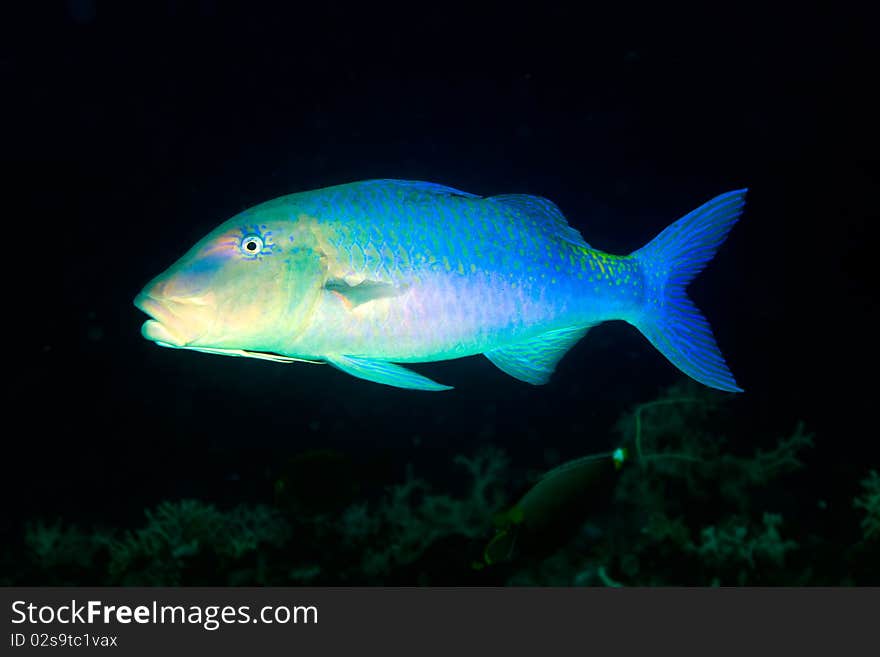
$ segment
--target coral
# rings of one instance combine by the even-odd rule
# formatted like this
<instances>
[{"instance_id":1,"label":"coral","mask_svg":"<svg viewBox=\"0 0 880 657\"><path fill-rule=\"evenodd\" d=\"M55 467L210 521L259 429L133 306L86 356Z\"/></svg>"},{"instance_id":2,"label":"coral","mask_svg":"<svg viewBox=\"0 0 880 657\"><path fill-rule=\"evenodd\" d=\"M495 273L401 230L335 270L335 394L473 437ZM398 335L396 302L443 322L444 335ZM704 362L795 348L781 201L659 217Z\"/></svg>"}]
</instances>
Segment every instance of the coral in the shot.
<instances>
[{"instance_id":1,"label":"coral","mask_svg":"<svg viewBox=\"0 0 880 657\"><path fill-rule=\"evenodd\" d=\"M114 585L180 585L217 583L217 573L223 573L229 585L335 583L350 581L381 581L422 558L436 543L449 538L468 540L480 538L491 526L491 518L505 503L503 488L508 460L501 450L486 446L471 457L459 456L453 460L466 474L463 495L434 492L429 482L415 477L410 466L403 482L389 487L379 500L365 500L336 511L319 510L297 505L298 512L284 516L279 510L263 505L239 505L226 511L198 500L165 501L145 512L146 522L140 527L122 532L86 531L73 524L33 522L26 527L26 545L30 561L43 573L53 573L53 583L77 583L74 574L90 568L99 573L100 583ZM305 538L294 545L290 540L295 532ZM282 546L284 553L271 553ZM66 578L65 567L73 573Z\"/></svg>"},{"instance_id":2,"label":"coral","mask_svg":"<svg viewBox=\"0 0 880 657\"><path fill-rule=\"evenodd\" d=\"M853 506L864 510L865 515L861 522L863 533L865 540L880 540L880 476L877 471L871 470L868 475L860 482L864 490L862 495L855 498Z\"/></svg>"},{"instance_id":3,"label":"coral","mask_svg":"<svg viewBox=\"0 0 880 657\"><path fill-rule=\"evenodd\" d=\"M790 436L780 438L773 449L767 450L757 449L752 458L743 459L730 455L724 455L723 461L741 474L751 485L763 485L783 474L795 471L803 467L803 463L798 456L803 449L813 446L813 434L805 433L803 422L798 422Z\"/></svg>"},{"instance_id":4,"label":"coral","mask_svg":"<svg viewBox=\"0 0 880 657\"><path fill-rule=\"evenodd\" d=\"M252 505L254 506L239 505L230 510L225 517L223 530L223 539L215 543L218 554L233 559L238 559L266 545L279 547L285 544L291 537L290 525L277 511L265 505Z\"/></svg>"},{"instance_id":5,"label":"coral","mask_svg":"<svg viewBox=\"0 0 880 657\"><path fill-rule=\"evenodd\" d=\"M111 580L127 584L180 584L185 582L188 568L197 556L203 559L209 555L222 562L235 562L264 544L279 546L291 536L289 526L283 518L270 508L260 505L248 507L238 506L225 513L219 511L212 505L195 500L182 500L177 502L163 502L154 511L146 510L147 525L109 542L110 561L108 569Z\"/></svg>"},{"instance_id":6,"label":"coral","mask_svg":"<svg viewBox=\"0 0 880 657\"><path fill-rule=\"evenodd\" d=\"M624 444L632 447L634 463L624 468L615 487L608 517L589 519L594 529L581 531L573 541L541 564L531 564L510 578L509 583L587 585L683 585L780 583L791 580L792 572L785 570L803 539L782 534L783 516L765 508L766 485L802 467L801 452L812 445L812 437L801 423L771 446L740 454L728 449L730 424L726 419L726 404L732 397L685 381L623 416L616 426Z\"/></svg>"},{"instance_id":7,"label":"coral","mask_svg":"<svg viewBox=\"0 0 880 657\"><path fill-rule=\"evenodd\" d=\"M43 570L56 573L55 578L63 584L65 568L75 568L80 571L103 563L105 571L103 583L131 585L174 585L188 583L192 580L214 583L215 569L202 576L199 570L206 562L216 564L219 570L229 571L230 581L240 576L241 560L266 546L279 546L289 539L290 531L288 523L269 507L241 505L223 513L211 505L195 500L182 500L177 502L163 502L154 510L145 511L147 522L143 527L120 534L97 530L87 533L75 525L65 525L59 520L51 524L40 521L29 523L26 528L26 546L31 559Z\"/></svg>"},{"instance_id":8,"label":"coral","mask_svg":"<svg viewBox=\"0 0 880 657\"><path fill-rule=\"evenodd\" d=\"M145 510L148 523L144 527L125 533L122 538L109 540L108 547L110 555L109 568L110 577L123 583L148 584L154 582L172 582L178 585L187 559L196 555L221 532L224 523L222 515L211 505L207 505L195 500L182 500L175 503L163 502L154 510Z\"/></svg>"},{"instance_id":9,"label":"coral","mask_svg":"<svg viewBox=\"0 0 880 657\"><path fill-rule=\"evenodd\" d=\"M101 536L88 534L75 525L64 525L59 518L50 524L40 519L27 523L25 527L25 544L32 559L39 568L45 570L61 569L69 567L82 569L89 566L96 552L100 548Z\"/></svg>"},{"instance_id":10,"label":"coral","mask_svg":"<svg viewBox=\"0 0 880 657\"><path fill-rule=\"evenodd\" d=\"M777 567L783 566L787 552L798 549L798 542L791 540L783 540L778 529L782 522L781 514L763 513L762 527L756 527L749 521L741 521L734 516L725 519L723 525L704 527L701 531L700 542L696 544L689 542L685 544L684 549L697 555L703 563L717 573L711 581L715 584L721 584L719 572L735 573L736 583L740 585L748 583L751 575L762 563Z\"/></svg>"},{"instance_id":11,"label":"coral","mask_svg":"<svg viewBox=\"0 0 880 657\"><path fill-rule=\"evenodd\" d=\"M491 518L505 503L502 486L508 461L506 455L498 448L484 447L471 458L459 456L453 461L466 470L470 479L466 495L460 498L433 493L428 483L413 476L412 468L408 468L405 482L388 488L388 495L370 511L365 505L356 505L344 512L342 529L345 540L351 543L366 542L361 565L364 573L370 576L383 575L398 567L408 565L416 561L435 543L450 536L458 536L472 539L483 536L491 524Z\"/></svg>"},{"instance_id":12,"label":"coral","mask_svg":"<svg viewBox=\"0 0 880 657\"><path fill-rule=\"evenodd\" d=\"M656 400L637 406L632 412L622 415L615 426L623 442L632 444L639 473L625 478L618 489L618 497L646 501L663 499L665 485L671 479L684 486L687 494L698 497L705 494L707 485L711 485L701 465L718 462L726 439L709 428L708 421L715 416L728 396L686 380L665 390Z\"/></svg>"},{"instance_id":13,"label":"coral","mask_svg":"<svg viewBox=\"0 0 880 657\"><path fill-rule=\"evenodd\" d=\"M495 584L580 586L782 584L811 582L810 564L820 547L831 551L834 546L805 533L792 514L791 494L777 495L786 476L804 467L803 455L814 439L801 422L786 436L737 435L726 413L733 397L686 382L667 390L652 402L637 406L618 421L619 443L633 458L619 470L609 468L601 487L588 489L595 501L554 544L544 532L547 550L522 551L511 561L476 568L492 531L494 518L509 503L508 494L527 485L527 471L511 480L506 453L489 445L469 456L457 455L449 466L456 474L444 488L415 475L415 467L408 465L403 480L380 491L353 484L340 473L355 473L353 463L344 455L314 452L291 460L275 490L275 506L243 504L226 510L198 500L166 501L146 511L143 526L126 531L87 530L60 522L31 521L26 527L27 562L51 584L83 584L83 572L94 573L89 584L158 585L218 584L251 585L401 584L476 581ZM864 539L851 551L846 582L872 574L873 548L880 532L880 474L871 470L853 504L865 513L861 523ZM309 499L313 482L325 480L323 489L335 494L331 502ZM320 462L336 475L303 477ZM346 490L333 492L341 476Z\"/></svg>"},{"instance_id":14,"label":"coral","mask_svg":"<svg viewBox=\"0 0 880 657\"><path fill-rule=\"evenodd\" d=\"M288 578L292 581L302 584L310 583L313 582L321 576L322 570L320 566L316 565L310 565L308 566L301 566L292 568L288 573Z\"/></svg>"}]
</instances>

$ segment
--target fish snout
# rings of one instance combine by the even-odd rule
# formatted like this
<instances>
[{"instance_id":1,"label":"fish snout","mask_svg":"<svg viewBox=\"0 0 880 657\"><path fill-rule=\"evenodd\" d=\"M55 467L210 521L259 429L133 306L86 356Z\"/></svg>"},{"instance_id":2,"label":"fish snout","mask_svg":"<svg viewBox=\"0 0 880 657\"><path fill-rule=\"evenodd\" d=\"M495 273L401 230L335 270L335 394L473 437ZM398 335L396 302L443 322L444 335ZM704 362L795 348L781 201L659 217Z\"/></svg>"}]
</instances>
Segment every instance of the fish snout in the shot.
<instances>
[{"instance_id":1,"label":"fish snout","mask_svg":"<svg viewBox=\"0 0 880 657\"><path fill-rule=\"evenodd\" d=\"M213 271L208 271L194 266L182 267L178 265L153 279L144 289L141 294L160 300L185 303L192 299L196 300L203 296L206 291L210 290Z\"/></svg>"},{"instance_id":2,"label":"fish snout","mask_svg":"<svg viewBox=\"0 0 880 657\"><path fill-rule=\"evenodd\" d=\"M135 298L133 305L151 317L142 325L142 336L163 346L182 347L192 344L205 334L212 324L216 311L211 292L200 295L181 296L173 294L181 291L166 280L156 280L146 286Z\"/></svg>"}]
</instances>

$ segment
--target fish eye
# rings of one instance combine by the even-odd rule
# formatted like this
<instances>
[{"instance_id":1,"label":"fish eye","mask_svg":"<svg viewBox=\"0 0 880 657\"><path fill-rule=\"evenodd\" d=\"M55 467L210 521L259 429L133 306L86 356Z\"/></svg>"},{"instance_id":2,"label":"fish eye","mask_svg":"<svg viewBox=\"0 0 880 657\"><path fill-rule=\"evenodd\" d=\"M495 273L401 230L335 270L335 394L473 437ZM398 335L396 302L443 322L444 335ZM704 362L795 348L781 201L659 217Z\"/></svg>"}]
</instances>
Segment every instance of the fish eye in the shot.
<instances>
[{"instance_id":1,"label":"fish eye","mask_svg":"<svg viewBox=\"0 0 880 657\"><path fill-rule=\"evenodd\" d=\"M258 235L247 235L241 239L240 248L245 255L252 256L258 255L264 249L264 240Z\"/></svg>"}]
</instances>

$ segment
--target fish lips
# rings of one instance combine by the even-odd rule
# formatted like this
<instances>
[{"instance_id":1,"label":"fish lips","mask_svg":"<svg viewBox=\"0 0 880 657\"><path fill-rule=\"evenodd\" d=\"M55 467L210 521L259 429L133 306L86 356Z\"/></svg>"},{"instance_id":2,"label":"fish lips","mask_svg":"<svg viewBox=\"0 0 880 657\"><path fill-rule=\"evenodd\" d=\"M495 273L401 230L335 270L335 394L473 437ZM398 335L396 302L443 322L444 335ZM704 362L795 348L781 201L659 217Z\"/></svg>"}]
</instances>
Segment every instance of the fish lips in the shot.
<instances>
[{"instance_id":1,"label":"fish lips","mask_svg":"<svg viewBox=\"0 0 880 657\"><path fill-rule=\"evenodd\" d=\"M184 329L185 322L173 309L173 304L162 301L142 292L134 299L134 305L152 318L142 324L141 332L144 338L154 342L161 346L174 347L184 347L192 343L197 337L186 336Z\"/></svg>"}]
</instances>

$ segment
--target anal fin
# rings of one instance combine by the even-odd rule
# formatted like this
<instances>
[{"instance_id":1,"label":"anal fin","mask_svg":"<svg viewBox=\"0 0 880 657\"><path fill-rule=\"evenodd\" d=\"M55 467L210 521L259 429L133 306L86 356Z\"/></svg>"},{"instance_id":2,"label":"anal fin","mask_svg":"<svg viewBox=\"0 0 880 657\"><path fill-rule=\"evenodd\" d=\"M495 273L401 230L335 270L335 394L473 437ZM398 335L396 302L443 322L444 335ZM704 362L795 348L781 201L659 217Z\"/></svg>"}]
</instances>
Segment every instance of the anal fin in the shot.
<instances>
[{"instance_id":1,"label":"anal fin","mask_svg":"<svg viewBox=\"0 0 880 657\"><path fill-rule=\"evenodd\" d=\"M549 331L527 341L488 351L484 355L502 371L515 378L534 385L541 385L548 382L558 362L572 346L584 336L591 326L586 326Z\"/></svg>"},{"instance_id":2,"label":"anal fin","mask_svg":"<svg viewBox=\"0 0 880 657\"><path fill-rule=\"evenodd\" d=\"M353 376L370 381L400 388L433 391L448 390L452 387L443 385L394 363L369 359L341 355L323 356L328 363Z\"/></svg>"}]
</instances>

